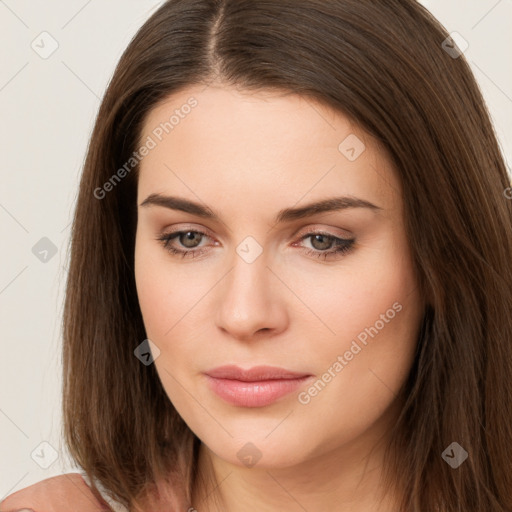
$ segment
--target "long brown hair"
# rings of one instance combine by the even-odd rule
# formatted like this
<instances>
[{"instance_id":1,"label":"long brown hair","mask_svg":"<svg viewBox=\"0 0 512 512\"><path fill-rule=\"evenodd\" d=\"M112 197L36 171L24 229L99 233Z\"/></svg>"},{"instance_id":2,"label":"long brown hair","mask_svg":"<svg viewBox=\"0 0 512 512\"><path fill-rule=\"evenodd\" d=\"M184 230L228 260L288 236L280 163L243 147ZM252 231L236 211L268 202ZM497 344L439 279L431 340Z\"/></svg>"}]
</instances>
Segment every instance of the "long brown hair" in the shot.
<instances>
[{"instance_id":1,"label":"long brown hair","mask_svg":"<svg viewBox=\"0 0 512 512\"><path fill-rule=\"evenodd\" d=\"M163 389L153 364L145 367L134 355L134 349L146 338L134 280L134 239L136 227L137 165L117 173L138 148L142 125L149 111L173 93L188 86L214 80L251 91L276 89L314 98L354 120L387 149L402 183L406 230L421 291L427 300L414 363L402 393L405 405L394 428L386 473L389 483L404 489L402 511L511 512L512 504L512 202L504 192L511 184L485 103L464 56L446 52L442 45L449 33L415 0L168 0L143 25L122 56L101 104L84 165L74 219L63 328L64 396L64 434L70 453L91 479L124 505L132 508L161 475L172 475L184 483L189 500L197 473L198 439L181 419ZM456 470L443 460L442 452L455 441L470 455Z\"/></svg>"}]
</instances>

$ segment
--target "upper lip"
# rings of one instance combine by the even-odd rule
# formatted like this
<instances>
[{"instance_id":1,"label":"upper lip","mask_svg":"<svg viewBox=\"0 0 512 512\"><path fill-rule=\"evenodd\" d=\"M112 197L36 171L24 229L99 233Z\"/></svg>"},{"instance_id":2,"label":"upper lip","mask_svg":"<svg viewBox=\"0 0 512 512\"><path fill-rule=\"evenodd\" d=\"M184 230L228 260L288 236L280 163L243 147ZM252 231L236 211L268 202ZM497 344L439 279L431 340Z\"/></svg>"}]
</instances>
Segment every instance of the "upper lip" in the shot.
<instances>
[{"instance_id":1,"label":"upper lip","mask_svg":"<svg viewBox=\"0 0 512 512\"><path fill-rule=\"evenodd\" d=\"M243 369L235 365L228 365L222 366L204 372L211 377L243 381L249 382L269 380L288 380L302 378L311 375L306 373L287 370L283 368L271 366L257 366L247 369Z\"/></svg>"}]
</instances>

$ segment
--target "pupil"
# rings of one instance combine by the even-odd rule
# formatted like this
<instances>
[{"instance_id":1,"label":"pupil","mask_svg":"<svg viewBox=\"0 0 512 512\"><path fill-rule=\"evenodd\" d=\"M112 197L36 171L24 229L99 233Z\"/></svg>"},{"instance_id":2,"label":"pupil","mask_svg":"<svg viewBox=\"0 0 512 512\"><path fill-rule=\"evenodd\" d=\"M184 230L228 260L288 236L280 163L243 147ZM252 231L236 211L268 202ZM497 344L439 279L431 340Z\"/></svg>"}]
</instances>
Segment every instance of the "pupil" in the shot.
<instances>
[{"instance_id":1,"label":"pupil","mask_svg":"<svg viewBox=\"0 0 512 512\"><path fill-rule=\"evenodd\" d=\"M315 235L313 239L313 245L315 248L319 250L323 249L327 249L330 247L331 243L329 237L328 237L324 235ZM316 246L317 241L321 242L319 243L320 247ZM322 240L324 240L323 244Z\"/></svg>"},{"instance_id":2,"label":"pupil","mask_svg":"<svg viewBox=\"0 0 512 512\"><path fill-rule=\"evenodd\" d=\"M192 232L189 232L185 233L185 239L186 243L183 244L187 247L194 247L194 243L191 244L193 245L188 245L188 242L194 242L194 239L198 233Z\"/></svg>"}]
</instances>

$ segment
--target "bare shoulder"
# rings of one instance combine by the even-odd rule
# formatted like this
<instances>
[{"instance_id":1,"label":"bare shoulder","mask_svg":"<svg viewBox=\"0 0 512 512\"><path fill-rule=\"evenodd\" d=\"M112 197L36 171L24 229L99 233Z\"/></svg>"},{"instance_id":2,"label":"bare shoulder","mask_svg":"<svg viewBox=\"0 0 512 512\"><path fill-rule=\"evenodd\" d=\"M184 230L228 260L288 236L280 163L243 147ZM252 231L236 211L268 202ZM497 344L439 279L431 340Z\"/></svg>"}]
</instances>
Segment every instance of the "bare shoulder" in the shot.
<instances>
[{"instance_id":1,"label":"bare shoulder","mask_svg":"<svg viewBox=\"0 0 512 512\"><path fill-rule=\"evenodd\" d=\"M18 491L10 495L0 503L0 512L13 512L24 508L31 509L35 512L68 512L71 504L73 512L102 512L111 510L101 498L97 498L79 473L68 473L46 479Z\"/></svg>"}]
</instances>

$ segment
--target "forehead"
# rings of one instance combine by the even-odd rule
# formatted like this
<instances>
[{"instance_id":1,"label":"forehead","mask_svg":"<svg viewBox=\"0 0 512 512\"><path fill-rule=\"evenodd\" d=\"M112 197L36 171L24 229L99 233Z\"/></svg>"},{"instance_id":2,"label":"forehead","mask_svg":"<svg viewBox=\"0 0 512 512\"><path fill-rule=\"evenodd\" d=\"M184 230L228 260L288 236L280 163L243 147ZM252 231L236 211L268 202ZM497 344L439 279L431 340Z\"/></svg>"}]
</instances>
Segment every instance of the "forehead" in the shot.
<instances>
[{"instance_id":1,"label":"forehead","mask_svg":"<svg viewBox=\"0 0 512 512\"><path fill-rule=\"evenodd\" d=\"M140 139L141 144L151 141L152 148L140 163L139 198L155 192L164 193L179 190L189 197L200 194L214 201L226 201L230 198L235 199L258 200L261 207L271 206L277 197L292 205L304 197L304 202L339 194L363 195L367 200L390 206L399 200L399 184L385 150L372 138L341 113L311 99L293 94L270 91L253 92L243 91L231 87L195 85L182 90L168 97L150 112L145 120Z\"/></svg>"}]
</instances>

